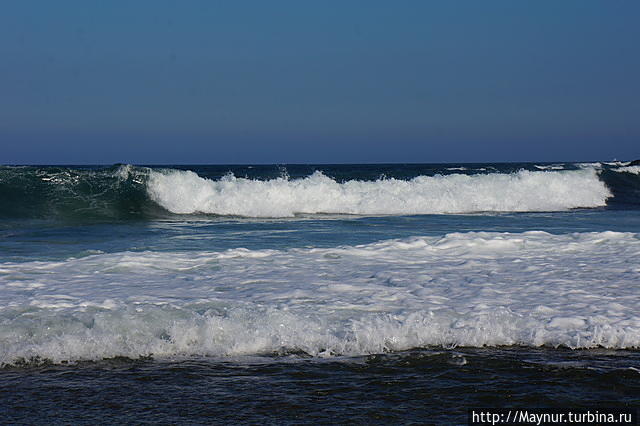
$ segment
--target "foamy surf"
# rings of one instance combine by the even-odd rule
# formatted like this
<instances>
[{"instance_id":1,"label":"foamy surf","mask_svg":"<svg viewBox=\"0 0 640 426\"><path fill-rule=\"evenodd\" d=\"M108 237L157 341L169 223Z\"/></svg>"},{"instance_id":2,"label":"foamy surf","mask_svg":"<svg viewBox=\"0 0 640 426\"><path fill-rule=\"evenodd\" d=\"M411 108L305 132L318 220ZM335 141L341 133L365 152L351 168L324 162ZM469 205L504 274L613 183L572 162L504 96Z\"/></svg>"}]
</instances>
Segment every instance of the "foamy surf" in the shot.
<instances>
[{"instance_id":1,"label":"foamy surf","mask_svg":"<svg viewBox=\"0 0 640 426\"><path fill-rule=\"evenodd\" d=\"M212 309L199 312L197 308L188 307L132 305L110 310L58 313L31 310L29 322L24 314L13 322L12 331L2 330L3 346L0 350L0 366L26 362L68 362L124 357L134 359L142 357L166 358L211 356L218 357L303 353L314 357L353 356L400 351L416 348L438 347L443 348L497 346L563 346L571 348L640 348L640 327L637 323L623 327L598 317L558 317L543 319L534 314L523 316L506 309L500 309L464 315L448 312L423 311L379 314L366 313L356 318L341 320L324 315L295 313L283 308L253 306L242 308Z\"/></svg>"},{"instance_id":2,"label":"foamy surf","mask_svg":"<svg viewBox=\"0 0 640 426\"><path fill-rule=\"evenodd\" d=\"M637 166L627 166L611 169L617 172L621 172L628 173L638 175L640 175L640 166L635 165Z\"/></svg>"},{"instance_id":3,"label":"foamy surf","mask_svg":"<svg viewBox=\"0 0 640 426\"><path fill-rule=\"evenodd\" d=\"M303 352L312 356L358 355L397 351L420 347L485 346L509 345L623 349L640 348L640 301L637 296L637 284L640 280L640 239L633 233L601 232L554 235L543 232L507 233L477 232L381 241L367 245L279 250L232 249L216 252L139 252L103 253L57 261L5 262L0 267L0 365L32 360L68 361L93 360L118 356L170 358L180 356L228 356Z\"/></svg>"},{"instance_id":4,"label":"foamy surf","mask_svg":"<svg viewBox=\"0 0 640 426\"><path fill-rule=\"evenodd\" d=\"M147 188L150 198L172 213L181 214L199 213L253 217L291 217L297 214L311 214L320 213L365 215L370 214L451 214L481 212L515 212L562 211L577 208L590 208L604 206L611 194L594 168L581 170L563 171L521 171L510 174L499 173L470 175L459 174L416 177L410 180L389 179L338 182L318 171L303 179L279 178L265 181L240 178L230 174L219 180L206 179L190 171L171 170L150 172Z\"/></svg>"}]
</instances>

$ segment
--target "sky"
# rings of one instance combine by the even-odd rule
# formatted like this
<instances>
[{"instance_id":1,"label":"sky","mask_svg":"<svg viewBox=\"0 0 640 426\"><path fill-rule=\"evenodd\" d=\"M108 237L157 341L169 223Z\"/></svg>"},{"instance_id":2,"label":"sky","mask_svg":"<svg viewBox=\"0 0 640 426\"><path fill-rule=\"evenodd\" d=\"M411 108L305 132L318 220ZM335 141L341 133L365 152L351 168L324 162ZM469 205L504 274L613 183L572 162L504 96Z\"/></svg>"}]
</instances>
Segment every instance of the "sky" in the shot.
<instances>
[{"instance_id":1,"label":"sky","mask_svg":"<svg viewBox=\"0 0 640 426\"><path fill-rule=\"evenodd\" d=\"M451 1L358 1L156 0L116 1L27 1L4 2L0 8L0 164L192 164L454 162L633 160L640 157L640 2L635 0Z\"/></svg>"}]
</instances>

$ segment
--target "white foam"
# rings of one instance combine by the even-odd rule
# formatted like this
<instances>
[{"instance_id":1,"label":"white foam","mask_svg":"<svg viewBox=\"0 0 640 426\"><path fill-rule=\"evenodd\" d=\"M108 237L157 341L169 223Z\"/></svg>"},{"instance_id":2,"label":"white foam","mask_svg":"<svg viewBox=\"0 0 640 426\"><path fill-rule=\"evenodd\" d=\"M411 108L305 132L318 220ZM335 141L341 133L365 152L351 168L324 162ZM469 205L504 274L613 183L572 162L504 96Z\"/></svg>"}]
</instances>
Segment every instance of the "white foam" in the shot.
<instances>
[{"instance_id":1,"label":"white foam","mask_svg":"<svg viewBox=\"0 0 640 426\"><path fill-rule=\"evenodd\" d=\"M628 161L627 162L621 161L613 161L611 162L604 162L603 164L610 166L627 166L631 163Z\"/></svg>"},{"instance_id":2,"label":"white foam","mask_svg":"<svg viewBox=\"0 0 640 426\"><path fill-rule=\"evenodd\" d=\"M566 167L562 164L554 164L550 165L534 165L534 167L540 170L564 170L565 168Z\"/></svg>"},{"instance_id":3,"label":"white foam","mask_svg":"<svg viewBox=\"0 0 640 426\"><path fill-rule=\"evenodd\" d=\"M640 175L640 166L627 166L623 167L619 167L611 170L618 172L624 172L633 174Z\"/></svg>"},{"instance_id":4,"label":"white foam","mask_svg":"<svg viewBox=\"0 0 640 426\"><path fill-rule=\"evenodd\" d=\"M190 171L171 170L162 172L151 171L147 188L152 199L171 212L180 214L201 213L255 217L290 217L300 213L369 214L428 214L484 212L560 211L574 208L603 206L611 195L593 168L574 171L537 172L523 171L512 174L485 174L472 176L457 174L442 176L419 176L410 180L385 179L374 181L349 181L340 183L318 172L302 179L281 178L265 181L246 179L228 175L216 181L203 178Z\"/></svg>"},{"instance_id":5,"label":"white foam","mask_svg":"<svg viewBox=\"0 0 640 426\"><path fill-rule=\"evenodd\" d=\"M577 166L583 169L589 169L598 170L602 169L602 163L598 162L593 162L589 163L576 163L576 167Z\"/></svg>"},{"instance_id":6,"label":"white foam","mask_svg":"<svg viewBox=\"0 0 640 426\"><path fill-rule=\"evenodd\" d=\"M609 232L554 235L543 232L516 233L451 233L443 237L417 237L356 246L278 250L233 249L220 252L141 252L105 253L55 262L7 262L0 265L0 365L38 356L55 361L147 356L163 357L207 355L222 356L301 350L315 356L368 354L427 346L542 345L575 347L640 348L640 299L636 288L640 279L640 239L637 234Z\"/></svg>"}]
</instances>

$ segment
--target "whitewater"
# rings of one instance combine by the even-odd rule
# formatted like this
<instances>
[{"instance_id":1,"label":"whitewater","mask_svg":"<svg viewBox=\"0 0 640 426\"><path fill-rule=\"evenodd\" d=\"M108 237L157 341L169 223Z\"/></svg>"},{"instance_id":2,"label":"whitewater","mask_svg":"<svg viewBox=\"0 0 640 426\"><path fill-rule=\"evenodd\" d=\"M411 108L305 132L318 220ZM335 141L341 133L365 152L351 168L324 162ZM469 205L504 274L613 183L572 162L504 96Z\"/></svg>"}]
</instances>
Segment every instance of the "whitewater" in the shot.
<instances>
[{"instance_id":1,"label":"whitewater","mask_svg":"<svg viewBox=\"0 0 640 426\"><path fill-rule=\"evenodd\" d=\"M640 347L640 303L636 285L640 276L640 240L637 234L610 232L554 235L543 232L507 233L469 233L382 241L366 245L280 250L229 249L222 252L161 253L144 251L91 255L54 262L4 263L0 271L1 305L0 316L1 364L37 357L60 361L114 357L265 354L302 351L314 356L369 354L432 346L487 346L508 345L627 348Z\"/></svg>"},{"instance_id":2,"label":"whitewater","mask_svg":"<svg viewBox=\"0 0 640 426\"><path fill-rule=\"evenodd\" d=\"M381 166L355 166L357 173L348 173L350 166L316 166L294 165L287 168L263 166L202 166L198 173L187 168L141 167L122 165L110 168L20 167L0 167L0 197L6 201L0 205L0 217L11 218L113 219L152 218L165 218L169 215L208 215L262 218L281 218L312 214L378 215L463 214L489 212L549 212L602 207L617 203L637 203L637 168L618 163L613 166L600 163L545 165L529 164L481 165L474 167L441 167L425 165Z\"/></svg>"},{"instance_id":3,"label":"whitewater","mask_svg":"<svg viewBox=\"0 0 640 426\"><path fill-rule=\"evenodd\" d=\"M409 180L389 178L372 181L351 180L340 183L318 171L305 178L292 180L286 177L264 181L241 178L229 174L216 181L203 178L191 171L174 170L150 173L147 190L152 199L170 212L182 214L201 213L255 217L289 217L304 213L377 214L430 214L465 213L489 211L554 211L582 207L604 206L611 194L603 182L599 180L595 169L559 172L538 172L523 170L509 174L485 174L469 175L459 174L428 176L418 176Z\"/></svg>"},{"instance_id":4,"label":"whitewater","mask_svg":"<svg viewBox=\"0 0 640 426\"><path fill-rule=\"evenodd\" d=\"M320 358L392 353L416 348L511 347L635 350L640 346L640 299L638 295L640 243L637 213L638 175L625 163L558 163L500 165L264 166L142 167L123 165L108 168L0 167L0 213L4 218L0 236L0 364L96 361L115 357L164 359L299 354Z\"/></svg>"},{"instance_id":5,"label":"whitewater","mask_svg":"<svg viewBox=\"0 0 640 426\"><path fill-rule=\"evenodd\" d=\"M422 423L463 424L469 407L526 407L531 405L573 407L636 407L640 393L640 181L637 164L620 160L584 163L225 165L0 166L0 400L6 422L31 424L35 416L51 423L236 423L319 424L346 418L365 424Z\"/></svg>"}]
</instances>

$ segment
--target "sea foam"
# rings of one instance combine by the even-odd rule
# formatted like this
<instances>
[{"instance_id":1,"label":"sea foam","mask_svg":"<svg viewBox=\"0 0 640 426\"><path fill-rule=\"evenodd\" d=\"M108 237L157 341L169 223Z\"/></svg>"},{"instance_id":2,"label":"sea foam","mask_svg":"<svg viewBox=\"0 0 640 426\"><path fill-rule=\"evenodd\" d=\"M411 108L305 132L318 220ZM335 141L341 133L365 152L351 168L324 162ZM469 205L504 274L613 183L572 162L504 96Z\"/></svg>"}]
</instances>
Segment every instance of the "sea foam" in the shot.
<instances>
[{"instance_id":1,"label":"sea foam","mask_svg":"<svg viewBox=\"0 0 640 426\"><path fill-rule=\"evenodd\" d=\"M620 167L612 169L613 170L617 172L624 172L632 174L640 175L640 166L623 166L625 167Z\"/></svg>"},{"instance_id":2,"label":"sea foam","mask_svg":"<svg viewBox=\"0 0 640 426\"><path fill-rule=\"evenodd\" d=\"M575 208L588 208L604 206L611 193L598 177L598 172L592 168L569 171L521 171L511 174L496 173L475 175L456 174L443 176L419 176L410 180L384 179L373 181L354 180L339 182L317 171L308 177L300 179L279 178L265 181L240 178L230 174L218 180L203 179L194 172L174 170L151 171L147 184L148 195L158 204L173 213L181 214L200 213L254 217L289 217L299 214L327 213L336 214L437 214L487 212L561 211Z\"/></svg>"},{"instance_id":3,"label":"sea foam","mask_svg":"<svg viewBox=\"0 0 640 426\"><path fill-rule=\"evenodd\" d=\"M0 264L0 364L10 364L26 360L77 361L119 356L133 357L226 356L303 352L313 356L359 355L433 346L542 345L575 348L606 347L616 349L640 348L640 300L637 296L637 284L640 280L640 240L635 233L600 232L559 235L533 231L522 233L458 232L439 237L415 237L354 246L276 250L231 249L217 252L136 252L102 253L56 261L7 262Z\"/></svg>"}]
</instances>

